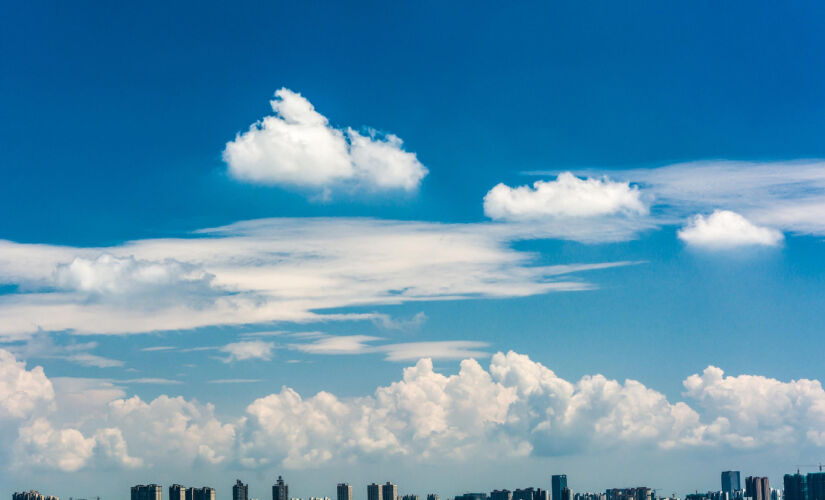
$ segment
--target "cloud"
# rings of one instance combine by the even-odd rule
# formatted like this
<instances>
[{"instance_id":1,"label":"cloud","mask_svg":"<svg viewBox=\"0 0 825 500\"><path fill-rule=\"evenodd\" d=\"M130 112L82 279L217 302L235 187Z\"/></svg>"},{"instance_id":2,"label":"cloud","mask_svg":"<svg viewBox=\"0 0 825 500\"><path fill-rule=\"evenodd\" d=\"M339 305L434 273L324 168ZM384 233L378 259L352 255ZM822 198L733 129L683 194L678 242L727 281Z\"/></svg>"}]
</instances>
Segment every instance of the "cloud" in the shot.
<instances>
[{"instance_id":1,"label":"cloud","mask_svg":"<svg viewBox=\"0 0 825 500\"><path fill-rule=\"evenodd\" d=\"M553 181L537 181L531 186L521 186L514 188L499 183L485 195L484 202L484 213L492 219L517 220L530 220L551 217L585 217L606 216L618 214L627 215L647 215L648 208L641 195L639 189L626 182L614 182L606 177L581 179L569 172L563 172Z\"/></svg>"},{"instance_id":2,"label":"cloud","mask_svg":"<svg viewBox=\"0 0 825 500\"><path fill-rule=\"evenodd\" d=\"M550 236L548 229L502 224L449 224L352 218L259 219L201 231L187 237L139 240L105 248L80 248L0 242L0 282L19 285L28 291L0 295L0 337L10 340L27 338L39 331L68 331L87 334L116 334L179 330L221 325L263 325L270 329L273 322L381 320L377 313L328 313L334 309L401 304L409 301L528 296L555 291L591 290L595 286L573 275L581 272L631 264L626 262L536 265L536 254L513 249L512 241ZM598 234L606 239L617 235L608 229Z\"/></svg>"},{"instance_id":3,"label":"cloud","mask_svg":"<svg viewBox=\"0 0 825 500\"><path fill-rule=\"evenodd\" d=\"M82 366L104 368L125 366L123 361L92 354L90 351L97 348L97 342L56 344L49 334L37 334L18 345L9 345L5 347L15 355L25 359L59 359L71 362Z\"/></svg>"},{"instance_id":4,"label":"cloud","mask_svg":"<svg viewBox=\"0 0 825 500\"><path fill-rule=\"evenodd\" d=\"M433 341L429 342L414 342L391 344L377 347L378 351L386 353L386 359L390 361L409 361L423 358L440 359L486 358L490 356L488 352L480 350L489 347L489 343L477 341Z\"/></svg>"},{"instance_id":5,"label":"cloud","mask_svg":"<svg viewBox=\"0 0 825 500\"><path fill-rule=\"evenodd\" d=\"M784 236L780 231L755 225L742 216L734 212L726 210L717 210L707 217L697 213L676 235L688 245L713 249L726 249L744 246L777 246L782 243Z\"/></svg>"},{"instance_id":6,"label":"cloud","mask_svg":"<svg viewBox=\"0 0 825 500\"><path fill-rule=\"evenodd\" d=\"M243 181L262 184L325 190L395 190L414 191L428 172L413 153L403 151L403 141L392 133L382 137L373 130L367 137L350 128L343 130L332 127L326 117L317 112L309 101L299 93L283 88L275 92L275 99L270 102L275 115L266 117L252 125L249 130L227 143L223 155L232 176Z\"/></svg>"},{"instance_id":7,"label":"cloud","mask_svg":"<svg viewBox=\"0 0 825 500\"><path fill-rule=\"evenodd\" d=\"M42 367L36 367L27 371L25 362L17 361L13 354L6 350L0 349L0 420L9 418L18 419L25 418L39 409L51 404L55 397L53 385L45 375Z\"/></svg>"},{"instance_id":8,"label":"cloud","mask_svg":"<svg viewBox=\"0 0 825 500\"><path fill-rule=\"evenodd\" d=\"M253 383L257 383L263 381L260 379L216 379L214 380L209 380L208 383L215 384L236 384Z\"/></svg>"},{"instance_id":9,"label":"cloud","mask_svg":"<svg viewBox=\"0 0 825 500\"><path fill-rule=\"evenodd\" d=\"M317 339L310 343L302 344L294 344L290 346L293 349L309 353L318 354L361 354L375 351L368 343L382 338L373 336L361 335L352 335L350 336L327 336Z\"/></svg>"},{"instance_id":10,"label":"cloud","mask_svg":"<svg viewBox=\"0 0 825 500\"><path fill-rule=\"evenodd\" d=\"M619 449L629 451L651 449L673 454L696 449L768 450L794 446L815 454L825 446L825 392L817 379L782 381L758 375L728 376L714 365L684 379L684 401L671 402L664 394L633 380L617 381L596 373L568 381L524 354L494 353L486 368L474 359L464 359L457 374L436 372L431 359L422 359L404 369L402 378L360 397L342 397L323 391L306 398L288 386L251 402L241 415L218 417L212 405L163 395L149 401L115 390L110 383L85 379L56 379L54 387L71 394L52 396L42 388L52 386L39 369L28 370L8 353L0 354L0 373L30 374L38 378L40 390L16 392L14 397L50 405L29 404L2 425L15 429L11 447L17 469L53 469L67 471L113 467L182 468L220 464L250 468L303 468L395 458L424 462L498 460L504 457L563 455ZM0 395L5 409L8 391Z\"/></svg>"},{"instance_id":11,"label":"cloud","mask_svg":"<svg viewBox=\"0 0 825 500\"><path fill-rule=\"evenodd\" d=\"M241 342L230 343L220 348L220 351L229 354L223 361L227 363L234 361L238 361L254 359L270 360L274 343L262 341L239 341Z\"/></svg>"}]
</instances>

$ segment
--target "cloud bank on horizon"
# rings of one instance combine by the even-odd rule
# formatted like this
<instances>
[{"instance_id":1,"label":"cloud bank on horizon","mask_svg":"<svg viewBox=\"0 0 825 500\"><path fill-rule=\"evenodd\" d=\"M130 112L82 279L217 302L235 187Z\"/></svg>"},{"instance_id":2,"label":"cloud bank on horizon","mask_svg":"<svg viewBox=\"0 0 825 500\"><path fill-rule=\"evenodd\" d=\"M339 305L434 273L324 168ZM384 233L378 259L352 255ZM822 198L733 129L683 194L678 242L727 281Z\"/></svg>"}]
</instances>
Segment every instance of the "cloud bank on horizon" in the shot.
<instances>
[{"instance_id":1,"label":"cloud bank on horizon","mask_svg":"<svg viewBox=\"0 0 825 500\"><path fill-rule=\"evenodd\" d=\"M782 446L800 446L818 450L825 446L825 391L818 381L801 379L786 382L757 375L729 376L713 365L683 380L685 401L671 402L661 393L634 380L616 381L595 373L570 382L525 355L512 352L494 354L487 369L473 359L462 360L458 374L440 374L427 357L404 369L402 379L378 388L370 395L342 398L324 391L307 398L288 387L250 402L242 415L219 417L210 403L163 395L147 402L110 382L86 379L49 379L41 367L29 368L7 351L0 349L0 432L12 445L3 449L3 462L17 469L70 471L119 468L180 469L201 465L230 465L247 469L282 467L293 469L313 468L358 459L397 459L429 462L567 455L587 450L608 450L613 448L674 450L697 449L761 450Z\"/></svg>"}]
</instances>

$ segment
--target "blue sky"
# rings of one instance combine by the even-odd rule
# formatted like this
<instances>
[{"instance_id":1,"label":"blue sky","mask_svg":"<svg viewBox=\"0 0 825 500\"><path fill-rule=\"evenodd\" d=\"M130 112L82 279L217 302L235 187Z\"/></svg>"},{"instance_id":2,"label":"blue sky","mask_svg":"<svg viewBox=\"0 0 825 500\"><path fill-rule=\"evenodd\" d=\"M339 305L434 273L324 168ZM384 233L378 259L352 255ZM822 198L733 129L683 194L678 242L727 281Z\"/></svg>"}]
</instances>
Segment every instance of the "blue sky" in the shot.
<instances>
[{"instance_id":1,"label":"blue sky","mask_svg":"<svg viewBox=\"0 0 825 500\"><path fill-rule=\"evenodd\" d=\"M220 5L204 2L172 5L10 5L0 25L0 90L5 118L0 124L0 350L0 434L5 439L0 477L9 490L36 487L59 496L116 496L138 482L214 482L221 497L237 475L262 499L276 474L288 476L297 496L332 494L335 482L399 481L402 492L455 494L460 491L549 484L549 473L567 472L576 491L639 483L677 492L718 488L718 470L734 468L778 480L797 463L816 463L825 445L822 351L825 212L825 38L818 24L824 9L811 1L784 6L761 2L520 3L517 7L486 3ZM590 472L629 453L634 457L597 479Z\"/></svg>"}]
</instances>

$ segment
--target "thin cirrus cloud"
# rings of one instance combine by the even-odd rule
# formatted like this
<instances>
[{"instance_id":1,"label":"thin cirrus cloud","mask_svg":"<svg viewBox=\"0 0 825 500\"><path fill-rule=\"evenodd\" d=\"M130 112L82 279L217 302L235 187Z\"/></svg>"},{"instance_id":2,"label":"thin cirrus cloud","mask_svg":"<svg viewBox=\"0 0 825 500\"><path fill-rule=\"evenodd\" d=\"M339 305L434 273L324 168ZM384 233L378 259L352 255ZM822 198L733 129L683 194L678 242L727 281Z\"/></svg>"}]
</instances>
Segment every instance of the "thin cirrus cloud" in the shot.
<instances>
[{"instance_id":1,"label":"thin cirrus cloud","mask_svg":"<svg viewBox=\"0 0 825 500\"><path fill-rule=\"evenodd\" d=\"M291 344L288 348L312 354L339 355L355 355L375 353L384 355L387 361L410 361L424 358L449 360L469 358L484 358L489 357L490 353L482 349L489 347L490 343L478 341L450 340L438 341L408 342L374 345L383 339L378 337L363 335L335 336L327 335L307 343L299 344Z\"/></svg>"},{"instance_id":2,"label":"thin cirrus cloud","mask_svg":"<svg viewBox=\"0 0 825 500\"><path fill-rule=\"evenodd\" d=\"M403 149L403 140L392 134L382 135L371 129L365 136L351 128L339 129L331 126L327 118L316 111L311 103L299 93L283 88L275 92L275 99L270 102L274 115L265 117L251 126L247 132L238 134L234 140L227 143L223 155L230 175L240 180L257 184L274 185L321 191L325 197L336 191L415 191L428 172L415 155Z\"/></svg>"},{"instance_id":3,"label":"thin cirrus cloud","mask_svg":"<svg viewBox=\"0 0 825 500\"><path fill-rule=\"evenodd\" d=\"M235 361L242 361L255 359L270 360L272 355L272 351L274 348L274 343L257 340L252 341L243 341L230 343L217 349L221 352L228 355L221 360L227 363Z\"/></svg>"},{"instance_id":4,"label":"thin cirrus cloud","mask_svg":"<svg viewBox=\"0 0 825 500\"><path fill-rule=\"evenodd\" d=\"M739 214L725 210L717 210L706 217L701 214L694 216L677 234L680 239L689 245L702 248L715 249L729 249L747 246L763 246L774 247L780 245L785 238L780 231L770 228L757 226Z\"/></svg>"},{"instance_id":5,"label":"thin cirrus cloud","mask_svg":"<svg viewBox=\"0 0 825 500\"><path fill-rule=\"evenodd\" d=\"M486 367L473 359L464 359L457 374L440 374L428 358L404 369L402 378L360 397L340 397L325 391L306 397L289 387L253 400L238 415L218 416L212 404L163 395L149 401L90 379L49 379L40 367L29 368L7 351L0 350L0 431L14 437L10 445L16 469L77 471L82 469L143 467L149 470L223 464L249 469L312 468L361 460L451 461L517 459L533 456L563 456L588 451L624 450L669 452L673 450L767 450L796 445L815 455L825 447L825 391L819 381L806 379L783 381L758 375L729 375L714 365L683 379L683 400L671 401L662 393L635 380L616 381L596 373L568 381L527 356L512 352L494 354ZM226 379L223 383L252 382Z\"/></svg>"},{"instance_id":6,"label":"thin cirrus cloud","mask_svg":"<svg viewBox=\"0 0 825 500\"><path fill-rule=\"evenodd\" d=\"M536 265L536 254L512 248L512 241L553 235L548 229L494 224L453 224L348 218L261 219L200 231L187 237L138 240L107 248L88 248L0 242L0 284L15 284L22 291L0 295L0 337L6 341L25 339L41 331L69 331L92 334L116 334L193 329L207 326L295 322L353 320L383 321L383 316L368 312L326 313L330 309L399 304L411 301L525 296L596 288L578 275L584 272L632 264L628 262L608 262ZM423 321L423 315L408 325Z\"/></svg>"}]
</instances>

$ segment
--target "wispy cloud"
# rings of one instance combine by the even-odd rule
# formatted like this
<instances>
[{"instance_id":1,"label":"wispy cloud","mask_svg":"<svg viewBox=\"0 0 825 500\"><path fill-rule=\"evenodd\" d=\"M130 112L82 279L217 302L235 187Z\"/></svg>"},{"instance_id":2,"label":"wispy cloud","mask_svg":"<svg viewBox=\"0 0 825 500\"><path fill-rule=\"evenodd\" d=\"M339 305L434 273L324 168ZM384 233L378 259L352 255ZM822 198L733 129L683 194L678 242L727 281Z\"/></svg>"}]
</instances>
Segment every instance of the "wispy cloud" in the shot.
<instances>
[{"instance_id":1,"label":"wispy cloud","mask_svg":"<svg viewBox=\"0 0 825 500\"><path fill-rule=\"evenodd\" d=\"M352 355L376 353L384 354L387 361L405 361L424 358L440 359L487 358L490 354L482 349L489 347L489 343L477 341L453 341L455 340L375 344L384 338L364 335L334 336L328 335L308 343L289 345L291 349L313 354L336 355Z\"/></svg>"},{"instance_id":2,"label":"wispy cloud","mask_svg":"<svg viewBox=\"0 0 825 500\"><path fill-rule=\"evenodd\" d=\"M254 383L261 382L261 379L249 379L238 378L234 379L223 379L209 380L208 383L215 384L235 384Z\"/></svg>"},{"instance_id":3,"label":"wispy cloud","mask_svg":"<svg viewBox=\"0 0 825 500\"><path fill-rule=\"evenodd\" d=\"M163 351L174 350L177 348L174 346L153 346L149 347L142 348L139 350L146 352L150 352Z\"/></svg>"},{"instance_id":4,"label":"wispy cloud","mask_svg":"<svg viewBox=\"0 0 825 500\"><path fill-rule=\"evenodd\" d=\"M221 360L227 363L235 361L239 361L256 359L267 360L271 360L272 351L275 345L271 342L259 341L241 341L228 344L219 348L218 350L229 355Z\"/></svg>"}]
</instances>

